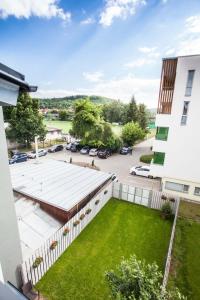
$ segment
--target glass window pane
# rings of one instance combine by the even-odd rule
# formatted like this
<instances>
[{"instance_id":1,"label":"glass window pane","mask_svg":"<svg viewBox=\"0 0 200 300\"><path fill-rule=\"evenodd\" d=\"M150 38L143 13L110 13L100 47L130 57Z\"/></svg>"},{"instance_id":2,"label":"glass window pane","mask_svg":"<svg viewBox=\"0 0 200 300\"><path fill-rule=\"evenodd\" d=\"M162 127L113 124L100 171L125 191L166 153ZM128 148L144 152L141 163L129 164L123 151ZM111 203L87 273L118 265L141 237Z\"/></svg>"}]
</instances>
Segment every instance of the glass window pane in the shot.
<instances>
[{"instance_id":1,"label":"glass window pane","mask_svg":"<svg viewBox=\"0 0 200 300\"><path fill-rule=\"evenodd\" d=\"M189 185L185 185L177 183L166 181L165 186L166 189L175 191L180 192L188 192L189 189Z\"/></svg>"},{"instance_id":2,"label":"glass window pane","mask_svg":"<svg viewBox=\"0 0 200 300\"><path fill-rule=\"evenodd\" d=\"M189 70L188 73L188 75L186 87L185 96L191 96L192 90L193 81L194 77L195 70Z\"/></svg>"},{"instance_id":3,"label":"glass window pane","mask_svg":"<svg viewBox=\"0 0 200 300\"><path fill-rule=\"evenodd\" d=\"M194 194L200 196L200 187L195 187Z\"/></svg>"}]
</instances>

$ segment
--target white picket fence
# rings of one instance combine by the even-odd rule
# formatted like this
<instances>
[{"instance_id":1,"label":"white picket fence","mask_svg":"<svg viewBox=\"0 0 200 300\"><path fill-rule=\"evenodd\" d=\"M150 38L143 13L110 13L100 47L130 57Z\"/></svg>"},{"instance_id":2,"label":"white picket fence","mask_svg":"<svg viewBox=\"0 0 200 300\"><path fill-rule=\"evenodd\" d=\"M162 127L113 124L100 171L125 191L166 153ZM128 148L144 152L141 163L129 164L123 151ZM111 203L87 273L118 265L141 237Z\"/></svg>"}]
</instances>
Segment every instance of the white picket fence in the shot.
<instances>
[{"instance_id":1,"label":"white picket fence","mask_svg":"<svg viewBox=\"0 0 200 300\"><path fill-rule=\"evenodd\" d=\"M46 241L40 248L35 251L33 255L24 261L21 266L21 272L23 284L25 284L31 281L32 285L35 285L44 275L55 262L61 255L69 246L80 233L91 221L108 201L112 196L112 183L111 183L106 187L97 195L82 209L71 219L61 228ZM37 258L42 258L42 262L34 269L33 265ZM51 250L50 247L55 240L58 243L54 250ZM65 236L62 234L67 227L69 229L69 233ZM74 226L74 222L78 220L81 222L76 226ZM85 216L83 220L80 220L80 217L83 213ZM91 208L91 212L87 215L86 211ZM100 201L98 203L95 204L96 201Z\"/></svg>"},{"instance_id":2,"label":"white picket fence","mask_svg":"<svg viewBox=\"0 0 200 300\"><path fill-rule=\"evenodd\" d=\"M170 194L148 189L136 187L124 184L117 182L116 181L113 185L113 197L133 203L134 203L148 207L154 209L161 210L162 205L167 202L163 198L162 200L162 196L165 196L169 202L172 209L174 213L176 212L178 197L175 197L171 194Z\"/></svg>"},{"instance_id":3,"label":"white picket fence","mask_svg":"<svg viewBox=\"0 0 200 300\"><path fill-rule=\"evenodd\" d=\"M175 214L178 206L177 204L179 199L174 197L170 194L163 193L156 191L140 188L116 182L114 182L104 188L82 209L71 219L45 242L40 248L35 251L33 255L24 261L21 266L21 272L23 284L30 282L34 285L38 282L55 262L81 232L91 221L110 199L112 197L145 206L154 209L160 210L162 206L167 200L162 199L163 194L169 199L171 199L170 204ZM37 258L42 258L41 262L35 269L33 266ZM54 250L51 250L50 247L55 240L58 243ZM62 234L67 227L70 232L65 236ZM74 222L78 220L81 222L74 227ZM91 213L86 214L87 209L91 209ZM80 220L81 214L85 215L84 219ZM95 202L99 200L98 204Z\"/></svg>"}]
</instances>

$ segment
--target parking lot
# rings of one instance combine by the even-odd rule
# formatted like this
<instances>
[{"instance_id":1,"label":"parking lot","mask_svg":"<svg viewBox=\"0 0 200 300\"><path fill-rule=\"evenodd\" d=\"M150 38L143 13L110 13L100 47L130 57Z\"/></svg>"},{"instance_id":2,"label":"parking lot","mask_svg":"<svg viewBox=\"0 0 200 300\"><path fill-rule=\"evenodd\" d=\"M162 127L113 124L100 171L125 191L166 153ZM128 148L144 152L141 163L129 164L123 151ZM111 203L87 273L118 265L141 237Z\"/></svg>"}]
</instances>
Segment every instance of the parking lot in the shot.
<instances>
[{"instance_id":1,"label":"parking lot","mask_svg":"<svg viewBox=\"0 0 200 300\"><path fill-rule=\"evenodd\" d=\"M91 164L94 158L95 165L99 167L101 171L111 172L116 174L120 182L141 187L158 190L160 189L160 180L156 179L151 179L143 177L135 176L129 174L129 171L132 166L138 165L142 165L144 163L139 162L139 159L142 154L146 154L150 153L150 148L152 145L153 140L149 139L139 144L134 147L132 155L128 154L126 155L114 154L110 157L106 159L101 159L97 157L91 157L88 155L84 155L79 153L73 153L69 151L64 150L59 152L53 153L49 153L46 157L42 157L39 159L43 159L52 158L58 160L63 160L69 162L71 157L73 162L83 162Z\"/></svg>"}]
</instances>

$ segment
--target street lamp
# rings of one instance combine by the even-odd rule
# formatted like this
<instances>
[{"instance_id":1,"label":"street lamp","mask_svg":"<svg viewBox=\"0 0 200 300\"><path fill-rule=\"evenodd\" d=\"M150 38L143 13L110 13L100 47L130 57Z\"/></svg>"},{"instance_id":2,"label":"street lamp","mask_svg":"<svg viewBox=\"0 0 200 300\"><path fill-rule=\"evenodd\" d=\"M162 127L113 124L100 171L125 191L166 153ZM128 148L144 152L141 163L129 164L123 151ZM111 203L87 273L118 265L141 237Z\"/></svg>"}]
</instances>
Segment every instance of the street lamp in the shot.
<instances>
[{"instance_id":1,"label":"street lamp","mask_svg":"<svg viewBox=\"0 0 200 300\"><path fill-rule=\"evenodd\" d=\"M9 281L18 287L21 285L21 279L18 267L22 262L22 257L18 226L14 204L13 194L8 162L8 157L3 115L2 106L10 106L16 105L18 96L20 91L31 92L37 91L37 86L30 86L25 80L24 75L0 63L0 238L1 242L0 251L0 262L2 269L3 276L5 281Z\"/></svg>"}]
</instances>

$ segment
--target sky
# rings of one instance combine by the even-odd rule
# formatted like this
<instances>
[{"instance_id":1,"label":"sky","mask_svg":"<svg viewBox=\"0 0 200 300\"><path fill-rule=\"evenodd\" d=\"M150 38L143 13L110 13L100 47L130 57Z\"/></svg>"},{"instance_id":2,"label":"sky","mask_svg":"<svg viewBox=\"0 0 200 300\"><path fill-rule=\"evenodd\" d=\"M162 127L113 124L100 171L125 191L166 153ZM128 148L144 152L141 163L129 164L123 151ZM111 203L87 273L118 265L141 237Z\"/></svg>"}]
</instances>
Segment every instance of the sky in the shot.
<instances>
[{"instance_id":1,"label":"sky","mask_svg":"<svg viewBox=\"0 0 200 300\"><path fill-rule=\"evenodd\" d=\"M24 74L28 82L38 86L38 92L33 96L40 97L57 97L80 94L97 95L109 97L128 102L133 94L138 103L144 103L150 108L156 107L158 98L160 76L163 57L173 57L179 55L200 54L200 0L54 0L0 0L0 61Z\"/></svg>"}]
</instances>

